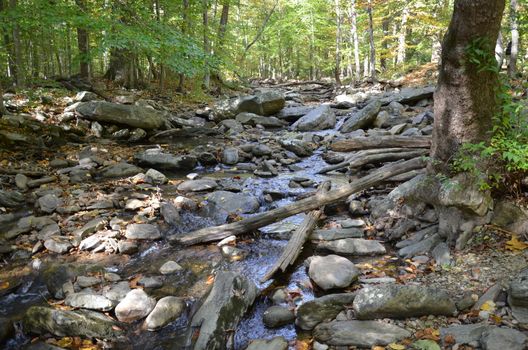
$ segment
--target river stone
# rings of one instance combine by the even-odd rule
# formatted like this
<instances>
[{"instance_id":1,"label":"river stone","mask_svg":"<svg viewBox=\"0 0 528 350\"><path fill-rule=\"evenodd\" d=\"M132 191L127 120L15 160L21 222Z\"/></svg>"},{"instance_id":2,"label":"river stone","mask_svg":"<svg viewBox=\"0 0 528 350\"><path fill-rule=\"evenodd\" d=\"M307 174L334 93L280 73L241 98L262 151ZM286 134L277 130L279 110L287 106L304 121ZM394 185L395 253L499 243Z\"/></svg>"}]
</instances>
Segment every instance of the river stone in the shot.
<instances>
[{"instance_id":1,"label":"river stone","mask_svg":"<svg viewBox=\"0 0 528 350\"><path fill-rule=\"evenodd\" d=\"M44 212L49 214L52 213L63 203L61 199L54 194L46 194L38 199L38 203L40 210Z\"/></svg>"},{"instance_id":2,"label":"river stone","mask_svg":"<svg viewBox=\"0 0 528 350\"><path fill-rule=\"evenodd\" d=\"M360 238L364 236L363 229L358 228L354 227L347 228L337 229L315 230L310 236L310 240L330 241L348 238Z\"/></svg>"},{"instance_id":3,"label":"river stone","mask_svg":"<svg viewBox=\"0 0 528 350\"><path fill-rule=\"evenodd\" d=\"M171 203L170 203L165 202L160 204L160 213L166 223L173 226L177 226L180 222L181 217L180 216L179 212L175 205Z\"/></svg>"},{"instance_id":4,"label":"river stone","mask_svg":"<svg viewBox=\"0 0 528 350\"><path fill-rule=\"evenodd\" d=\"M384 346L398 341L411 336L410 332L398 326L379 321L364 321L353 320L349 321L335 321L319 324L314 331L314 336L317 341L325 344L337 346L353 346L370 348L377 345Z\"/></svg>"},{"instance_id":5,"label":"river stone","mask_svg":"<svg viewBox=\"0 0 528 350\"><path fill-rule=\"evenodd\" d=\"M94 286L99 284L102 283L102 279L100 277L92 276L78 276L76 280L76 284L80 287L82 288L86 288Z\"/></svg>"},{"instance_id":6,"label":"river stone","mask_svg":"<svg viewBox=\"0 0 528 350\"><path fill-rule=\"evenodd\" d=\"M255 96L247 96L241 98L237 108L239 112L248 112L264 116L269 116L278 113L285 105L285 98L280 92L271 90L256 94Z\"/></svg>"},{"instance_id":7,"label":"river stone","mask_svg":"<svg viewBox=\"0 0 528 350\"><path fill-rule=\"evenodd\" d=\"M448 336L454 340L458 344L465 345L463 344L478 343L480 340L482 335L490 326L483 323L478 324L454 325L440 329L440 336L445 345L445 340Z\"/></svg>"},{"instance_id":8,"label":"river stone","mask_svg":"<svg viewBox=\"0 0 528 350\"><path fill-rule=\"evenodd\" d=\"M285 338L281 336L278 336L268 340L266 339L257 339L252 341L246 349L247 350L288 350L288 343Z\"/></svg>"},{"instance_id":9,"label":"river stone","mask_svg":"<svg viewBox=\"0 0 528 350\"><path fill-rule=\"evenodd\" d=\"M120 322L125 322L129 323L143 318L147 316L154 308L156 304L155 300L147 295L143 290L139 289L134 289L127 293L126 297L116 306L115 311L116 316Z\"/></svg>"},{"instance_id":10,"label":"river stone","mask_svg":"<svg viewBox=\"0 0 528 350\"><path fill-rule=\"evenodd\" d=\"M353 281L357 279L360 273L359 271L351 261L343 257L335 255L329 255L327 256L314 256L311 260L308 273L311 279L321 288L325 290L348 287Z\"/></svg>"},{"instance_id":11,"label":"river stone","mask_svg":"<svg viewBox=\"0 0 528 350\"><path fill-rule=\"evenodd\" d=\"M366 255L385 254L386 250L384 246L378 241L374 240L370 240L355 238L348 238L346 239L342 239L331 241L326 242L322 242L316 246L319 248L329 250L338 254L359 255L357 256Z\"/></svg>"},{"instance_id":12,"label":"river stone","mask_svg":"<svg viewBox=\"0 0 528 350\"><path fill-rule=\"evenodd\" d=\"M81 91L76 94L76 96L72 99L76 102L86 102L94 100L96 100L99 98L98 95L92 92L88 91Z\"/></svg>"},{"instance_id":13,"label":"river stone","mask_svg":"<svg viewBox=\"0 0 528 350\"><path fill-rule=\"evenodd\" d=\"M296 319L296 325L303 330L311 330L318 324L322 322L334 319L342 310L344 310L346 305L352 304L356 294L354 293L343 293L341 294L330 294L304 303L297 308Z\"/></svg>"},{"instance_id":14,"label":"river stone","mask_svg":"<svg viewBox=\"0 0 528 350\"><path fill-rule=\"evenodd\" d=\"M290 122L295 122L301 117L307 114L315 108L312 106L297 106L295 107L286 107L281 110L277 115L278 118Z\"/></svg>"},{"instance_id":15,"label":"river stone","mask_svg":"<svg viewBox=\"0 0 528 350\"><path fill-rule=\"evenodd\" d=\"M314 131L327 129L331 129L335 126L336 122L336 118L335 114L332 110L329 105L321 105L321 106L311 111L307 114L302 117L292 125L292 129L299 131Z\"/></svg>"},{"instance_id":16,"label":"river stone","mask_svg":"<svg viewBox=\"0 0 528 350\"><path fill-rule=\"evenodd\" d=\"M246 277L234 272L221 271L216 274L215 280L211 289L201 305L192 318L189 326L199 328L198 337L195 343L194 350L209 350L222 349L226 348L226 340L225 333L226 329L235 329L238 323L248 309L253 303L257 295L257 289L254 283Z\"/></svg>"},{"instance_id":17,"label":"river stone","mask_svg":"<svg viewBox=\"0 0 528 350\"><path fill-rule=\"evenodd\" d=\"M131 224L127 226L125 233L125 237L129 239L146 239L155 240L161 238L161 234L158 228L151 224Z\"/></svg>"},{"instance_id":18,"label":"river stone","mask_svg":"<svg viewBox=\"0 0 528 350\"><path fill-rule=\"evenodd\" d=\"M260 125L267 128L277 128L285 126L285 123L279 119L275 117L265 116L261 116L253 113L243 112L236 115L236 121L245 125L251 125L253 126Z\"/></svg>"},{"instance_id":19,"label":"river stone","mask_svg":"<svg viewBox=\"0 0 528 350\"><path fill-rule=\"evenodd\" d=\"M490 191L482 191L477 179L472 178L469 174L461 173L450 179L448 183L441 183L440 190L438 196L439 204L445 207L455 207L475 214L479 216L484 216L488 210L492 207L493 202Z\"/></svg>"},{"instance_id":20,"label":"river stone","mask_svg":"<svg viewBox=\"0 0 528 350\"><path fill-rule=\"evenodd\" d=\"M348 133L360 129L364 129L370 127L374 122L379 112L381 107L381 103L379 100L375 100L356 113L346 120L344 124L341 126L340 131L343 133Z\"/></svg>"},{"instance_id":21,"label":"river stone","mask_svg":"<svg viewBox=\"0 0 528 350\"><path fill-rule=\"evenodd\" d=\"M21 205L25 201L24 197L20 192L16 191L8 191L0 190L0 206L9 207L15 207Z\"/></svg>"},{"instance_id":22,"label":"river stone","mask_svg":"<svg viewBox=\"0 0 528 350\"><path fill-rule=\"evenodd\" d=\"M96 232L102 229L106 226L107 222L106 218L100 217L96 217L88 222L79 229L78 229L73 232L74 236L83 239L87 236Z\"/></svg>"},{"instance_id":23,"label":"river stone","mask_svg":"<svg viewBox=\"0 0 528 350\"><path fill-rule=\"evenodd\" d=\"M419 286L408 286L389 284L388 285L372 286L366 287L359 291L357 296L354 301L353 305L356 316L359 319L396 318L418 317L426 315L439 315L452 316L456 310L456 306L445 291Z\"/></svg>"},{"instance_id":24,"label":"river stone","mask_svg":"<svg viewBox=\"0 0 528 350\"><path fill-rule=\"evenodd\" d=\"M481 340L481 345L483 350L524 350L528 348L528 337L520 331L514 329L508 328L494 327L487 330L483 333Z\"/></svg>"},{"instance_id":25,"label":"river stone","mask_svg":"<svg viewBox=\"0 0 528 350\"><path fill-rule=\"evenodd\" d=\"M172 154L162 152L162 150L158 149L149 149L135 155L134 154L134 159L140 166L149 167L153 168L157 170L192 170L197 164L197 160L194 156L188 155L176 156Z\"/></svg>"},{"instance_id":26,"label":"river stone","mask_svg":"<svg viewBox=\"0 0 528 350\"><path fill-rule=\"evenodd\" d=\"M152 311L148 316L145 321L145 325L147 329L152 331L163 327L172 321L178 319L184 311L186 306L185 301L181 298L171 296L167 296L159 300L156 305Z\"/></svg>"},{"instance_id":27,"label":"river stone","mask_svg":"<svg viewBox=\"0 0 528 350\"><path fill-rule=\"evenodd\" d=\"M163 281L162 277L158 276L150 276L152 277L143 276L138 280L137 284L142 287L149 289L153 289L162 287L163 285Z\"/></svg>"},{"instance_id":28,"label":"river stone","mask_svg":"<svg viewBox=\"0 0 528 350\"><path fill-rule=\"evenodd\" d=\"M263 321L267 328L275 328L283 326L295 322L295 317L294 312L287 307L281 306L271 306L264 312L263 317Z\"/></svg>"},{"instance_id":29,"label":"river stone","mask_svg":"<svg viewBox=\"0 0 528 350\"><path fill-rule=\"evenodd\" d=\"M112 301L101 295L88 294L82 293L75 293L67 296L65 300L65 305L70 306L76 308L81 308L90 309L98 311L108 311L112 309L114 305Z\"/></svg>"},{"instance_id":30,"label":"river stone","mask_svg":"<svg viewBox=\"0 0 528 350\"><path fill-rule=\"evenodd\" d=\"M414 256L421 255L425 254L432 250L437 244L441 242L441 237L435 233L429 237L418 242L413 244L411 244L402 248L398 251L398 255L401 257L409 258Z\"/></svg>"},{"instance_id":31,"label":"river stone","mask_svg":"<svg viewBox=\"0 0 528 350\"><path fill-rule=\"evenodd\" d=\"M161 185L167 183L168 180L166 176L162 173L157 170L153 169L149 169L145 174L146 182L156 185Z\"/></svg>"},{"instance_id":32,"label":"river stone","mask_svg":"<svg viewBox=\"0 0 528 350\"><path fill-rule=\"evenodd\" d=\"M128 281L122 281L115 284L110 285L103 288L103 296L116 303L118 303L122 301L131 290L130 286Z\"/></svg>"},{"instance_id":33,"label":"river stone","mask_svg":"<svg viewBox=\"0 0 528 350\"><path fill-rule=\"evenodd\" d=\"M36 334L43 334L50 333L58 337L69 336L79 336L89 338L114 339L118 337L121 333L112 319L100 313L86 310L69 311L37 306L32 306L27 310L23 320L24 328L28 332Z\"/></svg>"},{"instance_id":34,"label":"river stone","mask_svg":"<svg viewBox=\"0 0 528 350\"><path fill-rule=\"evenodd\" d=\"M7 318L1 317L0 318L0 345L4 344L8 339L14 336L15 332L13 321Z\"/></svg>"},{"instance_id":35,"label":"river stone","mask_svg":"<svg viewBox=\"0 0 528 350\"><path fill-rule=\"evenodd\" d=\"M59 254L63 254L66 253L73 247L68 237L62 236L53 236L45 240L44 244L45 248L52 252Z\"/></svg>"},{"instance_id":36,"label":"river stone","mask_svg":"<svg viewBox=\"0 0 528 350\"><path fill-rule=\"evenodd\" d=\"M396 94L392 93L390 95L379 100L383 105L387 105L393 102L397 102L403 104L412 105L422 100L432 98L435 90L435 86L430 86L428 87L412 87L404 88Z\"/></svg>"},{"instance_id":37,"label":"river stone","mask_svg":"<svg viewBox=\"0 0 528 350\"><path fill-rule=\"evenodd\" d=\"M219 125L221 125L230 130L233 132L239 133L245 130L244 129L243 125L238 121L233 119L227 119L222 121L221 121Z\"/></svg>"},{"instance_id":38,"label":"river stone","mask_svg":"<svg viewBox=\"0 0 528 350\"><path fill-rule=\"evenodd\" d=\"M528 268L521 271L518 275L514 277L510 284L508 292L508 303L512 309L512 313L515 319L522 323L528 323Z\"/></svg>"},{"instance_id":39,"label":"river stone","mask_svg":"<svg viewBox=\"0 0 528 350\"><path fill-rule=\"evenodd\" d=\"M174 261L167 261L161 266L159 270L161 274L165 275L170 274L172 274L183 269L179 264Z\"/></svg>"},{"instance_id":40,"label":"river stone","mask_svg":"<svg viewBox=\"0 0 528 350\"><path fill-rule=\"evenodd\" d=\"M134 165L124 162L119 162L119 163L108 166L102 169L98 174L104 178L121 178L133 176L143 171L142 169Z\"/></svg>"},{"instance_id":41,"label":"river stone","mask_svg":"<svg viewBox=\"0 0 528 350\"><path fill-rule=\"evenodd\" d=\"M26 175L22 174L18 173L20 174L16 174L15 179L15 183L18 189L25 191L28 187L28 183L29 179Z\"/></svg>"},{"instance_id":42,"label":"river stone","mask_svg":"<svg viewBox=\"0 0 528 350\"><path fill-rule=\"evenodd\" d=\"M88 120L129 126L135 128L139 128L147 130L158 129L165 126L166 120L164 113L154 109L140 106L119 104L102 101L81 102L75 109L75 113L81 117Z\"/></svg>"},{"instance_id":43,"label":"river stone","mask_svg":"<svg viewBox=\"0 0 528 350\"><path fill-rule=\"evenodd\" d=\"M271 148L268 145L264 144L259 144L252 146L251 151L252 154L258 157L264 156L267 155L271 155L273 152Z\"/></svg>"},{"instance_id":44,"label":"river stone","mask_svg":"<svg viewBox=\"0 0 528 350\"><path fill-rule=\"evenodd\" d=\"M224 210L230 213L254 213L259 210L260 205L256 197L252 195L244 193L235 193L227 191L216 191L207 196L207 201Z\"/></svg>"},{"instance_id":45,"label":"river stone","mask_svg":"<svg viewBox=\"0 0 528 350\"><path fill-rule=\"evenodd\" d=\"M178 190L184 192L198 192L214 190L218 185L216 181L212 179L199 179L197 180L191 180L185 181L178 185Z\"/></svg>"},{"instance_id":46,"label":"river stone","mask_svg":"<svg viewBox=\"0 0 528 350\"><path fill-rule=\"evenodd\" d=\"M239 160L239 152L237 148L230 147L223 150L222 157L222 163L229 165L235 165Z\"/></svg>"}]
</instances>

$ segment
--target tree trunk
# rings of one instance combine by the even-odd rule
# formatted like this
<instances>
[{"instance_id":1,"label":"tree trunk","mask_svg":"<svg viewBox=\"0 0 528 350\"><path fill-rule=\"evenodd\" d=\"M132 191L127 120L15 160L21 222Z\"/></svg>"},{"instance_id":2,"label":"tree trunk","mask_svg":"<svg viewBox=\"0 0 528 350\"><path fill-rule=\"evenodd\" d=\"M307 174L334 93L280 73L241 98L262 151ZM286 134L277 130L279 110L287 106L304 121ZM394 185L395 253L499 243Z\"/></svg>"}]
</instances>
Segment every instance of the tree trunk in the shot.
<instances>
[{"instance_id":1,"label":"tree trunk","mask_svg":"<svg viewBox=\"0 0 528 350\"><path fill-rule=\"evenodd\" d=\"M210 84L210 73L208 59L210 52L209 29L209 19L208 12L209 8L208 4L208 0L202 0L202 10L203 32L203 46L206 57L204 72L203 85L205 90L208 91Z\"/></svg>"},{"instance_id":2,"label":"tree trunk","mask_svg":"<svg viewBox=\"0 0 528 350\"><path fill-rule=\"evenodd\" d=\"M335 0L336 24L336 37L335 60L335 76L337 88L341 86L341 77L340 79L341 71L341 52L340 48L341 44L341 25L342 19L340 5L340 0Z\"/></svg>"},{"instance_id":3,"label":"tree trunk","mask_svg":"<svg viewBox=\"0 0 528 350\"><path fill-rule=\"evenodd\" d=\"M182 21L181 33L185 36L189 27L190 27L189 18L189 0L183 0ZM177 89L177 91L182 92L184 83L185 77L183 73L179 73L179 81Z\"/></svg>"},{"instance_id":4,"label":"tree trunk","mask_svg":"<svg viewBox=\"0 0 528 350\"><path fill-rule=\"evenodd\" d=\"M402 64L405 62L406 54L406 43L407 25L409 13L409 7L410 6L406 5L403 10L401 22L400 31L398 37L398 44L397 59L396 63L398 64Z\"/></svg>"},{"instance_id":5,"label":"tree trunk","mask_svg":"<svg viewBox=\"0 0 528 350\"><path fill-rule=\"evenodd\" d=\"M3 96L3 88L1 84L0 85L0 117L1 117L6 114L7 111L6 110L4 105Z\"/></svg>"},{"instance_id":6,"label":"tree trunk","mask_svg":"<svg viewBox=\"0 0 528 350\"><path fill-rule=\"evenodd\" d=\"M510 13L511 35L511 44L512 42L511 48L510 59L508 67L508 73L510 77L514 77L517 72L517 59L519 51L519 34L517 14L518 10L518 0L510 0Z\"/></svg>"},{"instance_id":7,"label":"tree trunk","mask_svg":"<svg viewBox=\"0 0 528 350\"><path fill-rule=\"evenodd\" d=\"M492 117L496 110L496 91L499 84L497 73L490 70L480 71L480 67L468 62L466 55L467 48L471 45L475 45L475 39L487 40L489 45L481 45L480 49L485 50L488 57L494 57L494 46L497 40L505 4L505 0L456 0L453 15L442 48L442 60L437 87L434 97L434 126L432 150L432 165L437 170L446 170L448 162L454 157L462 143L485 141L489 139L492 121Z\"/></svg>"},{"instance_id":8,"label":"tree trunk","mask_svg":"<svg viewBox=\"0 0 528 350\"><path fill-rule=\"evenodd\" d=\"M14 24L12 32L13 44L13 51L14 63L13 67L14 69L13 73L15 79L15 83L18 88L23 87L25 83L24 74L22 55L22 50L20 36L20 30L18 24ZM17 6L17 0L9 0L9 5L11 10L15 10Z\"/></svg>"},{"instance_id":9,"label":"tree trunk","mask_svg":"<svg viewBox=\"0 0 528 350\"><path fill-rule=\"evenodd\" d=\"M436 33L433 38L432 46L431 61L433 63L440 63L442 45L441 40L441 35L440 33Z\"/></svg>"},{"instance_id":10,"label":"tree trunk","mask_svg":"<svg viewBox=\"0 0 528 350\"><path fill-rule=\"evenodd\" d=\"M354 54L355 72L355 76L356 80L360 81L361 69L361 64L359 52L359 40L357 30L357 19L356 2L355 0L351 0L349 8L349 16L351 19L351 23L350 34L353 42Z\"/></svg>"},{"instance_id":11,"label":"tree trunk","mask_svg":"<svg viewBox=\"0 0 528 350\"><path fill-rule=\"evenodd\" d=\"M498 69L501 70L504 60L504 51L502 34L500 31L496 42L495 51L495 58L497 62Z\"/></svg>"},{"instance_id":12,"label":"tree trunk","mask_svg":"<svg viewBox=\"0 0 528 350\"><path fill-rule=\"evenodd\" d=\"M80 60L79 59L80 69L80 74L81 78L90 79L90 68L89 45L89 35L86 29L81 27L77 27L77 38L79 54ZM75 0L76 4L79 8L81 12L86 12L86 5L85 0Z\"/></svg>"},{"instance_id":13,"label":"tree trunk","mask_svg":"<svg viewBox=\"0 0 528 350\"><path fill-rule=\"evenodd\" d=\"M367 9L369 21L369 30L370 52L370 60L369 64L370 70L370 78L375 81L377 80L376 71L376 57L374 37L373 21L373 17L372 0L368 0L368 5Z\"/></svg>"},{"instance_id":14,"label":"tree trunk","mask_svg":"<svg viewBox=\"0 0 528 350\"><path fill-rule=\"evenodd\" d=\"M382 21L382 27L383 35L382 44L381 42L383 52L381 53L380 64L381 69L384 71L387 69L387 61L386 57L388 53L389 29L389 25L390 21L389 17L385 17Z\"/></svg>"}]
</instances>

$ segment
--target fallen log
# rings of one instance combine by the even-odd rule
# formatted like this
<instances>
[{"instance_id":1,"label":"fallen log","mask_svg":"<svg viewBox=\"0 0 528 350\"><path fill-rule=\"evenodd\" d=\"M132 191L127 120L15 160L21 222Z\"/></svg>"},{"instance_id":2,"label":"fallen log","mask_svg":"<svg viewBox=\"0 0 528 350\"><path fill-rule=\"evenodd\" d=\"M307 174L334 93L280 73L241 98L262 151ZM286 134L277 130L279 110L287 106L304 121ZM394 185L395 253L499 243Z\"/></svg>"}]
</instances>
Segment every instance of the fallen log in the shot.
<instances>
[{"instance_id":1,"label":"fallen log","mask_svg":"<svg viewBox=\"0 0 528 350\"><path fill-rule=\"evenodd\" d=\"M330 147L331 150L339 152L346 152L369 149L398 147L405 148L429 148L431 145L432 136L394 136L380 136L358 137L337 141L333 143Z\"/></svg>"},{"instance_id":2,"label":"fallen log","mask_svg":"<svg viewBox=\"0 0 528 350\"><path fill-rule=\"evenodd\" d=\"M176 235L169 237L169 241L177 244L190 245L215 241L225 238L232 235L238 235L249 232L302 212L314 210L320 207L347 199L350 195L378 184L388 178L416 169L422 169L425 165L425 161L422 156L411 160L389 164L366 176L359 179L355 182L324 194L317 194L311 197L297 201L291 204L262 213L258 214L237 222L222 225L198 230L182 235Z\"/></svg>"},{"instance_id":3,"label":"fallen log","mask_svg":"<svg viewBox=\"0 0 528 350\"><path fill-rule=\"evenodd\" d=\"M332 171L344 168L348 166L351 168L357 168L372 163L376 163L393 161L409 159L425 155L429 153L429 149L418 149L396 148L390 148L388 149L377 149L360 151L354 154L344 161L340 163L323 168L316 174L325 174Z\"/></svg>"},{"instance_id":4,"label":"fallen log","mask_svg":"<svg viewBox=\"0 0 528 350\"><path fill-rule=\"evenodd\" d=\"M293 264L299 255L305 242L309 239L308 238L315 227L324 210L324 206L307 214L300 226L295 231L292 235L287 245L279 258L275 263L261 279L260 282L263 283L269 280L279 269L284 273L288 267ZM316 195L322 195L322 196L330 190L331 183L328 180L321 185Z\"/></svg>"}]
</instances>

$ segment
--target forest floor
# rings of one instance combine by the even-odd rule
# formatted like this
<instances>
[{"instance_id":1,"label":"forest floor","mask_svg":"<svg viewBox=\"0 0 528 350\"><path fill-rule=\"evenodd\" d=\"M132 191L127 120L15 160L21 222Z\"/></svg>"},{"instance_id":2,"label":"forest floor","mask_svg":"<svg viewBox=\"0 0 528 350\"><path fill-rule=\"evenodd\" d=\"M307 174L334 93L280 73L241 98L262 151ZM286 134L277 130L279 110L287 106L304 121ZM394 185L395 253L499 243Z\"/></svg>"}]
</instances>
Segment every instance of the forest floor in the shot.
<instances>
[{"instance_id":1,"label":"forest floor","mask_svg":"<svg viewBox=\"0 0 528 350\"><path fill-rule=\"evenodd\" d=\"M186 349L208 337L223 346L244 350L254 339L276 340L253 342L251 349L498 349L526 349L528 324L514 317L509 299L510 283L527 265L527 244L511 232L491 224L478 227L462 251L433 249L443 243L434 230L439 220L432 207L408 208L407 217L399 211L400 199L388 200L399 184L423 171L415 172L397 180L389 180L352 196L347 202L327 206L317 232L306 245L295 266L266 283L259 282L279 256L292 232L305 217L302 213L222 245L210 244L183 247L169 244L168 238L284 206L313 192L319 184L329 179L335 188L349 183L377 169L386 159L322 174L317 173L330 164L340 163L353 153L332 151L332 143L356 137L429 136L432 130L432 102L430 90L424 93L421 87L409 90L414 99L388 83L335 90L331 84L257 84L253 89L269 88L286 97L286 107L274 117L214 120L221 109L210 104L164 100L139 92L113 92L112 101L152 106L179 127L170 137L149 131L138 140L130 141L138 129L103 122L95 124L69 108L75 101L75 95L64 90L42 90L6 96L10 115L0 119L0 299L0 342L7 349L96 349L101 348ZM257 299L247 301L247 313L230 310L233 332L223 329L221 339L191 325L198 310L211 306L202 300L220 271L232 271L258 287ZM381 320L381 325L355 324L361 306L357 300L340 301L339 293L356 294L371 287L389 290L393 286L417 286L422 289L405 291L399 307L379 306L377 313L362 318ZM346 285L323 288L325 276L316 276L313 256L327 256L330 252L354 263L357 273ZM301 130L292 122L312 112L324 103L337 121L322 130ZM342 132L343 125L374 101L385 99L392 102L381 105L363 130ZM359 254L341 248L351 240L362 245L363 239L380 245ZM403 83L423 87L423 72L412 72ZM408 316L408 303L415 304L429 312ZM395 245L407 240L414 249L408 254ZM154 307L160 299L170 296L168 308ZM433 305L446 296L446 309L439 310ZM333 271L332 262L322 261L324 271ZM209 318L226 311L209 309ZM318 304L324 295L332 296L326 303ZM132 296L133 289L147 292ZM57 322L57 311L66 322ZM82 310L96 311L96 317Z\"/></svg>"}]
</instances>

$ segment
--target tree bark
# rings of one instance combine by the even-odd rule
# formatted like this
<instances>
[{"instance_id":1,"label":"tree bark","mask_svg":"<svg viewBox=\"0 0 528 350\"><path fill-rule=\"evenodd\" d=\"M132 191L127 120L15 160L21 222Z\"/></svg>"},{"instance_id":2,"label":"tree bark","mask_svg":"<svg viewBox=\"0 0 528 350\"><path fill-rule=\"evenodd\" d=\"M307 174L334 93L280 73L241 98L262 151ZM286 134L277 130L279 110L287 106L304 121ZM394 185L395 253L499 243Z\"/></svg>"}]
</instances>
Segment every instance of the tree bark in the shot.
<instances>
[{"instance_id":1,"label":"tree bark","mask_svg":"<svg viewBox=\"0 0 528 350\"><path fill-rule=\"evenodd\" d=\"M409 148L429 148L431 145L431 136L394 136L380 136L356 137L338 141L332 143L330 147L331 150L339 152L347 152L367 149L384 148L396 147Z\"/></svg>"},{"instance_id":2,"label":"tree bark","mask_svg":"<svg viewBox=\"0 0 528 350\"><path fill-rule=\"evenodd\" d=\"M4 103L3 98L3 88L1 84L0 85L0 117L1 117L7 113Z\"/></svg>"},{"instance_id":3,"label":"tree bark","mask_svg":"<svg viewBox=\"0 0 528 350\"><path fill-rule=\"evenodd\" d=\"M457 152L461 144L468 142L472 143L489 140L492 121L492 117L496 110L496 92L499 82L497 74L489 70L479 71L479 67L467 61L466 52L468 47L478 39L485 39L490 43L482 48L489 57L494 57L494 46L497 40L505 4L505 0L456 0L453 15L442 48L442 61L438 80L437 89L434 95L434 126L432 150L432 165L437 171L446 170L448 163Z\"/></svg>"},{"instance_id":4,"label":"tree bark","mask_svg":"<svg viewBox=\"0 0 528 350\"><path fill-rule=\"evenodd\" d=\"M369 31L370 53L370 60L369 65L370 69L370 78L375 81L377 80L376 67L376 55L374 38L373 17L372 0L368 0L368 5L367 9L369 21Z\"/></svg>"},{"instance_id":5,"label":"tree bark","mask_svg":"<svg viewBox=\"0 0 528 350\"><path fill-rule=\"evenodd\" d=\"M388 53L389 30L389 28L390 20L388 16L384 18L383 17L382 24L383 37L381 45L383 51L381 54L380 63L380 67L384 72L387 68L387 61L386 57Z\"/></svg>"},{"instance_id":6,"label":"tree bark","mask_svg":"<svg viewBox=\"0 0 528 350\"><path fill-rule=\"evenodd\" d=\"M14 63L13 67L14 69L13 74L14 72L15 83L18 88L23 87L25 83L24 74L22 54L22 49L20 35L20 30L18 24L14 24L12 32L13 44L13 51ZM11 10L15 10L17 7L17 0L9 0L9 5Z\"/></svg>"},{"instance_id":7,"label":"tree bark","mask_svg":"<svg viewBox=\"0 0 528 350\"><path fill-rule=\"evenodd\" d=\"M337 88L341 86L341 50L340 48L342 39L341 36L341 26L342 18L340 6L340 0L335 0L336 24L336 37L335 60L335 76Z\"/></svg>"},{"instance_id":8,"label":"tree bark","mask_svg":"<svg viewBox=\"0 0 528 350\"><path fill-rule=\"evenodd\" d=\"M203 85L205 90L208 91L210 86L210 73L209 64L207 60L210 54L209 28L209 20L208 11L209 9L208 0L202 0L202 11L203 33L203 46L206 57L204 72Z\"/></svg>"},{"instance_id":9,"label":"tree bark","mask_svg":"<svg viewBox=\"0 0 528 350\"><path fill-rule=\"evenodd\" d=\"M183 0L182 19L181 33L185 36L190 26L189 19L189 0ZM179 73L179 80L178 84L177 91L182 92L183 90L184 83L185 79L185 77L183 73Z\"/></svg>"},{"instance_id":10,"label":"tree bark","mask_svg":"<svg viewBox=\"0 0 528 350\"><path fill-rule=\"evenodd\" d=\"M351 20L351 26L350 31L351 39L353 43L354 59L355 77L358 82L360 80L361 72L361 64L359 52L359 40L357 30L357 19L356 0L351 0L349 8L349 16Z\"/></svg>"},{"instance_id":11,"label":"tree bark","mask_svg":"<svg viewBox=\"0 0 528 350\"><path fill-rule=\"evenodd\" d=\"M80 60L79 59L80 75L82 78L89 79L90 77L90 69L89 46L89 35L86 29L81 27L77 27L77 38L79 54ZM86 12L86 5L85 0L75 0L76 4L81 12Z\"/></svg>"},{"instance_id":12,"label":"tree bark","mask_svg":"<svg viewBox=\"0 0 528 350\"><path fill-rule=\"evenodd\" d=\"M518 12L518 0L510 0L510 14L511 36L511 44L512 42L511 48L510 59L508 67L508 73L510 77L514 77L517 72L517 61L519 50L519 34L517 14Z\"/></svg>"},{"instance_id":13,"label":"tree bark","mask_svg":"<svg viewBox=\"0 0 528 350\"><path fill-rule=\"evenodd\" d=\"M504 60L504 50L502 34L500 31L496 42L495 51L495 58L497 62L498 69L501 70Z\"/></svg>"},{"instance_id":14,"label":"tree bark","mask_svg":"<svg viewBox=\"0 0 528 350\"><path fill-rule=\"evenodd\" d=\"M397 57L396 64L402 64L405 62L406 54L406 43L407 25L409 14L409 5L406 5L403 10L402 15L400 30L398 37L398 44Z\"/></svg>"}]
</instances>

